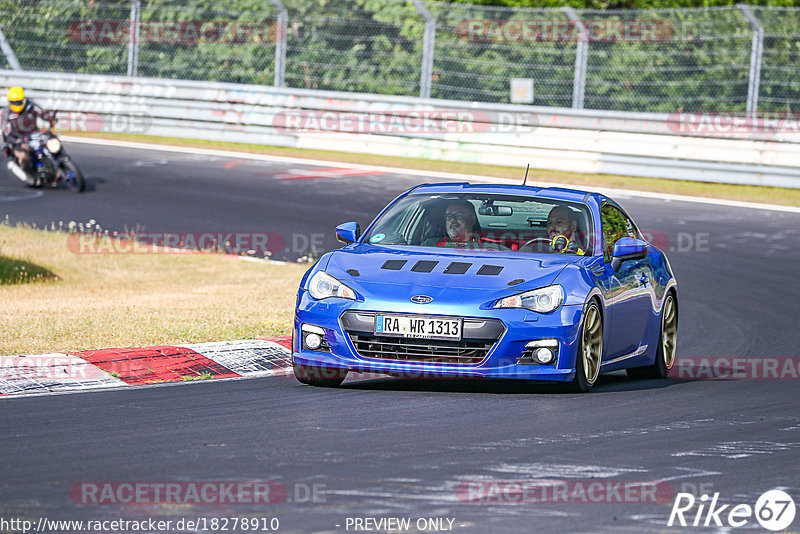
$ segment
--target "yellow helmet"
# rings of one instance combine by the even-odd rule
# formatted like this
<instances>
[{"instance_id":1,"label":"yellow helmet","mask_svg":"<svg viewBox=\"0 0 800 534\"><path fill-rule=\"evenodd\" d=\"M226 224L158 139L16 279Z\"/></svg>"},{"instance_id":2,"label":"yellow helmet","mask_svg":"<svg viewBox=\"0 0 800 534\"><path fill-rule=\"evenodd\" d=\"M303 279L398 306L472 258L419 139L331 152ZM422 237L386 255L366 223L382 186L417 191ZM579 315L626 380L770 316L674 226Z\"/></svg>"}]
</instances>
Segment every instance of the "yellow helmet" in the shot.
<instances>
[{"instance_id":1,"label":"yellow helmet","mask_svg":"<svg viewBox=\"0 0 800 534\"><path fill-rule=\"evenodd\" d=\"M14 112L17 113L21 112L24 108L26 103L26 99L23 87L10 87L7 96L9 104L9 108Z\"/></svg>"}]
</instances>

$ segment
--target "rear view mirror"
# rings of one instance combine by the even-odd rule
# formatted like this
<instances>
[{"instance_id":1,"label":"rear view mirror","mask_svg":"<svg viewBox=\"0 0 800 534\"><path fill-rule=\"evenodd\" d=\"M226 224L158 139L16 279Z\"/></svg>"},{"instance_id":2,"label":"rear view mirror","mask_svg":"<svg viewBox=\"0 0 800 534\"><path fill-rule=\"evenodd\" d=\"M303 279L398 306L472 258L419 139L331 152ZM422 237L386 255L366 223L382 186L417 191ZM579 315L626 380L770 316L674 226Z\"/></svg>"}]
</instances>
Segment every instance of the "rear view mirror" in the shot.
<instances>
[{"instance_id":1,"label":"rear view mirror","mask_svg":"<svg viewBox=\"0 0 800 534\"><path fill-rule=\"evenodd\" d=\"M618 271L624 261L642 259L647 257L650 244L645 241L639 239L627 237L623 237L616 242L614 246L611 265L614 270Z\"/></svg>"},{"instance_id":2,"label":"rear view mirror","mask_svg":"<svg viewBox=\"0 0 800 534\"><path fill-rule=\"evenodd\" d=\"M490 204L480 206L478 211L480 215L489 216L512 216L513 211L512 207L508 206L495 206Z\"/></svg>"}]
</instances>

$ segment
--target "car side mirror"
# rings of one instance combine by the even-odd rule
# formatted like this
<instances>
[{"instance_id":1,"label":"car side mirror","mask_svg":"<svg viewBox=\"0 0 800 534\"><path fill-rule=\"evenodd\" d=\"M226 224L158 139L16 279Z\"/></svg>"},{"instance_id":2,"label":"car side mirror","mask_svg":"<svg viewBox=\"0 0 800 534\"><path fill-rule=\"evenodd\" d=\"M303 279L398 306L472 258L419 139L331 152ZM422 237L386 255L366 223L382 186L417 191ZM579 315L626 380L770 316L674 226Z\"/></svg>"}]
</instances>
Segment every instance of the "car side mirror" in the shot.
<instances>
[{"instance_id":1,"label":"car side mirror","mask_svg":"<svg viewBox=\"0 0 800 534\"><path fill-rule=\"evenodd\" d=\"M623 237L616 242L613 250L611 266L615 271L619 271L621 266L624 261L633 260L638 260L647 257L650 245L645 241L639 239L627 237Z\"/></svg>"},{"instance_id":2,"label":"car side mirror","mask_svg":"<svg viewBox=\"0 0 800 534\"><path fill-rule=\"evenodd\" d=\"M345 244L349 244L358 240L361 234L360 224L354 222L349 222L338 225L336 228L336 232L337 240Z\"/></svg>"}]
</instances>

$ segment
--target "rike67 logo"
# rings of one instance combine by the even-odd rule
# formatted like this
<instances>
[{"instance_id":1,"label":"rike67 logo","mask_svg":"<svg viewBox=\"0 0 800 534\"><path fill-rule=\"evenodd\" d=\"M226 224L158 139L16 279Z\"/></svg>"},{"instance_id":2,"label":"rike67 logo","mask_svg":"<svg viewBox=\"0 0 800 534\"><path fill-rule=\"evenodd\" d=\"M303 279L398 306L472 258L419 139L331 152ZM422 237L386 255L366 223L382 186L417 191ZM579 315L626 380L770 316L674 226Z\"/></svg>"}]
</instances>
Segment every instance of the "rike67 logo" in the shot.
<instances>
[{"instance_id":1,"label":"rike67 logo","mask_svg":"<svg viewBox=\"0 0 800 534\"><path fill-rule=\"evenodd\" d=\"M671 527L674 525L700 527L745 527L754 519L764 528L771 531L782 531L789 527L794 520L796 512L794 500L785 492L777 489L765 492L757 500L754 507L749 504L723 505L718 504L719 493L714 493L709 502L709 495L705 494L698 499L690 493L678 493L675 499L667 525Z\"/></svg>"}]
</instances>

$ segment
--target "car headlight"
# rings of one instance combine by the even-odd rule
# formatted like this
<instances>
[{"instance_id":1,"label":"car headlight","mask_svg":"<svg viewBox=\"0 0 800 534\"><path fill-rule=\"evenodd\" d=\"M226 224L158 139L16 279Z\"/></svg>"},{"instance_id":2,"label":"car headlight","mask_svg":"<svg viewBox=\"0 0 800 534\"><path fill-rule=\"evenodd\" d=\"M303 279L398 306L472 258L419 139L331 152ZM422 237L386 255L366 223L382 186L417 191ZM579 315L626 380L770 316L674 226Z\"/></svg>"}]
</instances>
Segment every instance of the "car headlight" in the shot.
<instances>
[{"instance_id":1,"label":"car headlight","mask_svg":"<svg viewBox=\"0 0 800 534\"><path fill-rule=\"evenodd\" d=\"M346 299L355 300L355 292L350 288L339 281L330 275L323 271L319 271L310 278L308 285L308 290L312 298L319 300L334 297L344 298Z\"/></svg>"},{"instance_id":2,"label":"car headlight","mask_svg":"<svg viewBox=\"0 0 800 534\"><path fill-rule=\"evenodd\" d=\"M552 285L546 287L533 290L501 299L495 303L494 308L524 308L541 313L548 313L557 309L564 302L564 293L563 288L559 285Z\"/></svg>"},{"instance_id":3,"label":"car headlight","mask_svg":"<svg viewBox=\"0 0 800 534\"><path fill-rule=\"evenodd\" d=\"M61 149L61 143L59 139L55 138L51 138L46 141L46 146L49 152L53 154L57 154Z\"/></svg>"}]
</instances>

